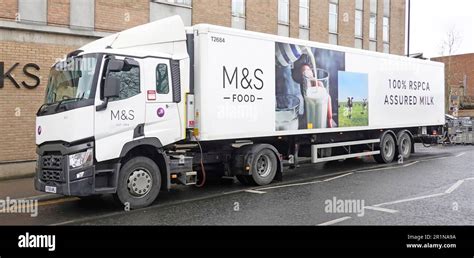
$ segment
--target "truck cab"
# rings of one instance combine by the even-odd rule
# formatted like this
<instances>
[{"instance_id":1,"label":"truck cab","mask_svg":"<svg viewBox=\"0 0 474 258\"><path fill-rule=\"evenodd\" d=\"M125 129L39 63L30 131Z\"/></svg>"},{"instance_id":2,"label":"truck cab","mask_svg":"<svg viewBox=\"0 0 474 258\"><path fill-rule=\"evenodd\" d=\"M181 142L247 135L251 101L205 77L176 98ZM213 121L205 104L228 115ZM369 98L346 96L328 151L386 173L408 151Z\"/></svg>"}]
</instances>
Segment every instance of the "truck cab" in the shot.
<instances>
[{"instance_id":1,"label":"truck cab","mask_svg":"<svg viewBox=\"0 0 474 258\"><path fill-rule=\"evenodd\" d=\"M40 191L81 197L109 193L116 193L123 204L128 203L134 208L148 205L153 201L160 190L166 189L170 186L169 167L174 163L161 151L162 147L181 141L186 137L185 99L189 88L189 75L190 65L186 42L186 32L182 22L177 16L127 30L93 42L71 53L63 60L56 63L51 69L46 91L45 102L37 112L36 127L36 139L38 159L35 181L35 188ZM136 168L121 179L118 172L126 162L129 166L133 163ZM137 152L147 152L147 158L135 159ZM121 183L126 185L125 189L129 192L116 192ZM150 158L163 161L158 164L150 162Z\"/></svg>"}]
</instances>

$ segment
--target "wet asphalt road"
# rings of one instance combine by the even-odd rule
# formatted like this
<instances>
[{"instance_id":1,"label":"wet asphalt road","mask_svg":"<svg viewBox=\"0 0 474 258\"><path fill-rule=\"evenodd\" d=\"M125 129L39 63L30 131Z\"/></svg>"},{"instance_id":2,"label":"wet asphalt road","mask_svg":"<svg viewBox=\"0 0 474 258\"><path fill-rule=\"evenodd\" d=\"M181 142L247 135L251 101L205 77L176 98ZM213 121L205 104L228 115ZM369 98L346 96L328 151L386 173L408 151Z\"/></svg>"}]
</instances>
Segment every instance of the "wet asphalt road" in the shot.
<instances>
[{"instance_id":1,"label":"wet asphalt road","mask_svg":"<svg viewBox=\"0 0 474 258\"><path fill-rule=\"evenodd\" d=\"M417 153L403 164L394 163L387 165L377 164L370 158L314 165L303 165L298 169L285 173L283 182L263 187L245 187L236 182L229 184L212 183L203 189L180 186L167 193L162 193L153 206L144 209L127 212L115 205L110 196L105 196L97 200L84 201L77 198L63 198L39 201L38 217L32 217L28 214L0 214L0 225L319 225L323 224L332 225L474 225L474 146L440 146L429 148L417 147ZM10 197L27 197L34 193L31 178L0 182L0 198ZM361 209L343 210L329 209L334 200L362 204Z\"/></svg>"}]
</instances>

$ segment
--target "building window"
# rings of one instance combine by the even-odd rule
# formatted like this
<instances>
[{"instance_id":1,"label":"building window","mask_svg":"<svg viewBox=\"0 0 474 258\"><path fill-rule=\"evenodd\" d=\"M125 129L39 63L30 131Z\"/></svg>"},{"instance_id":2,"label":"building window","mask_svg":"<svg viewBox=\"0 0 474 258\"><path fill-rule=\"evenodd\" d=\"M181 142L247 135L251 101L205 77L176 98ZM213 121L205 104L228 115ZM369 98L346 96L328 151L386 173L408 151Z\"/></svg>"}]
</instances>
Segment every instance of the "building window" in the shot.
<instances>
[{"instance_id":1,"label":"building window","mask_svg":"<svg viewBox=\"0 0 474 258\"><path fill-rule=\"evenodd\" d=\"M390 5L391 1L389 0L384 0L384 4L383 8L384 12L384 17L390 17Z\"/></svg>"},{"instance_id":2,"label":"building window","mask_svg":"<svg viewBox=\"0 0 474 258\"><path fill-rule=\"evenodd\" d=\"M299 19L300 27L303 28L309 28L309 0L300 0L299 5Z\"/></svg>"},{"instance_id":3,"label":"building window","mask_svg":"<svg viewBox=\"0 0 474 258\"><path fill-rule=\"evenodd\" d=\"M192 1L188 0L188 1L179 0L179 1L168 0L150 0L149 17L151 22L154 21L159 20L175 15L179 15L183 21L185 26L192 26L192 7L191 9Z\"/></svg>"},{"instance_id":4,"label":"building window","mask_svg":"<svg viewBox=\"0 0 474 258\"><path fill-rule=\"evenodd\" d=\"M390 53L390 47L388 43L384 43L383 46L383 52L386 53Z\"/></svg>"},{"instance_id":5,"label":"building window","mask_svg":"<svg viewBox=\"0 0 474 258\"><path fill-rule=\"evenodd\" d=\"M355 37L355 47L360 49L362 48L363 30L363 0L356 0L355 19L355 29L354 33Z\"/></svg>"},{"instance_id":6,"label":"building window","mask_svg":"<svg viewBox=\"0 0 474 258\"><path fill-rule=\"evenodd\" d=\"M232 0L232 15L235 17L245 17L245 0Z\"/></svg>"},{"instance_id":7,"label":"building window","mask_svg":"<svg viewBox=\"0 0 474 258\"><path fill-rule=\"evenodd\" d=\"M156 93L159 94L168 94L169 92L169 85L168 66L165 64L158 64L156 71Z\"/></svg>"},{"instance_id":8,"label":"building window","mask_svg":"<svg viewBox=\"0 0 474 258\"><path fill-rule=\"evenodd\" d=\"M278 3L278 22L281 24L289 24L289 0L279 0Z\"/></svg>"},{"instance_id":9,"label":"building window","mask_svg":"<svg viewBox=\"0 0 474 258\"><path fill-rule=\"evenodd\" d=\"M339 35L335 34L330 33L329 36L329 44L338 45L338 36Z\"/></svg>"},{"instance_id":10,"label":"building window","mask_svg":"<svg viewBox=\"0 0 474 258\"><path fill-rule=\"evenodd\" d=\"M389 41L389 17L383 17L383 41L388 43Z\"/></svg>"},{"instance_id":11,"label":"building window","mask_svg":"<svg viewBox=\"0 0 474 258\"><path fill-rule=\"evenodd\" d=\"M373 51L377 51L377 42L372 40L370 41L369 42L369 50Z\"/></svg>"},{"instance_id":12,"label":"building window","mask_svg":"<svg viewBox=\"0 0 474 258\"><path fill-rule=\"evenodd\" d=\"M278 35L283 36L289 36L289 0L278 0Z\"/></svg>"},{"instance_id":13,"label":"building window","mask_svg":"<svg viewBox=\"0 0 474 258\"><path fill-rule=\"evenodd\" d=\"M383 50L385 53L389 53L390 32L390 0L384 0L384 6L383 29L383 39L384 45Z\"/></svg>"},{"instance_id":14,"label":"building window","mask_svg":"<svg viewBox=\"0 0 474 258\"><path fill-rule=\"evenodd\" d=\"M369 49L373 51L377 51L377 42L376 44L377 36L377 0L370 0L370 13L369 32L369 38L370 40L369 45Z\"/></svg>"},{"instance_id":15,"label":"building window","mask_svg":"<svg viewBox=\"0 0 474 258\"><path fill-rule=\"evenodd\" d=\"M93 30L95 25L95 10L94 1L84 0L76 0L74 1L70 1L70 24L71 28L77 29L88 30Z\"/></svg>"},{"instance_id":16,"label":"building window","mask_svg":"<svg viewBox=\"0 0 474 258\"><path fill-rule=\"evenodd\" d=\"M337 33L338 31L338 0L330 0L329 9L329 32L332 33Z\"/></svg>"},{"instance_id":17,"label":"building window","mask_svg":"<svg viewBox=\"0 0 474 258\"><path fill-rule=\"evenodd\" d=\"M329 7L329 34L330 32L329 39L329 43L337 45L338 41L338 34L337 36L338 30L338 0L330 0Z\"/></svg>"},{"instance_id":18,"label":"building window","mask_svg":"<svg viewBox=\"0 0 474 258\"><path fill-rule=\"evenodd\" d=\"M355 43L354 47L359 49L363 49L363 39L359 38L357 38L355 39Z\"/></svg>"},{"instance_id":19,"label":"building window","mask_svg":"<svg viewBox=\"0 0 474 258\"><path fill-rule=\"evenodd\" d=\"M300 27L299 34L300 39L309 40L310 14L310 0L300 0L299 5L299 23Z\"/></svg>"},{"instance_id":20,"label":"building window","mask_svg":"<svg viewBox=\"0 0 474 258\"><path fill-rule=\"evenodd\" d=\"M232 26L233 28L244 29L246 28L245 11L246 13L245 0L232 0Z\"/></svg>"},{"instance_id":21,"label":"building window","mask_svg":"<svg viewBox=\"0 0 474 258\"><path fill-rule=\"evenodd\" d=\"M19 15L17 20L21 22L38 24L45 25L47 24L47 0L38 0L34 1L28 0L18 0L18 9ZM7 7L2 7L2 9Z\"/></svg>"}]
</instances>

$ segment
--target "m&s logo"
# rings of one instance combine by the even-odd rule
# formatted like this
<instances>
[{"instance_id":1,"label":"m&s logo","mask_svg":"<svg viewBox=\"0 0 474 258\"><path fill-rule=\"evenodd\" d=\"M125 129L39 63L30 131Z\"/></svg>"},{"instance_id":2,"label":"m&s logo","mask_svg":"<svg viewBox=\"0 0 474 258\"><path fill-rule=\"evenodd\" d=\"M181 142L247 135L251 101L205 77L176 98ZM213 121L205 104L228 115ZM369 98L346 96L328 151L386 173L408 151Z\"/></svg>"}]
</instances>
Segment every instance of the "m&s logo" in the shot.
<instances>
[{"instance_id":1,"label":"m&s logo","mask_svg":"<svg viewBox=\"0 0 474 258\"><path fill-rule=\"evenodd\" d=\"M40 67L37 64L31 63L24 65L22 70L24 75L32 79L34 83L28 83L24 81L19 82L11 75L14 71L21 63L16 63L10 67L5 67L4 62L0 62L0 90L4 87L5 80L11 81L16 88L21 88L20 83L24 87L28 89L34 89L39 86L40 82L40 78L34 73L40 71Z\"/></svg>"}]
</instances>

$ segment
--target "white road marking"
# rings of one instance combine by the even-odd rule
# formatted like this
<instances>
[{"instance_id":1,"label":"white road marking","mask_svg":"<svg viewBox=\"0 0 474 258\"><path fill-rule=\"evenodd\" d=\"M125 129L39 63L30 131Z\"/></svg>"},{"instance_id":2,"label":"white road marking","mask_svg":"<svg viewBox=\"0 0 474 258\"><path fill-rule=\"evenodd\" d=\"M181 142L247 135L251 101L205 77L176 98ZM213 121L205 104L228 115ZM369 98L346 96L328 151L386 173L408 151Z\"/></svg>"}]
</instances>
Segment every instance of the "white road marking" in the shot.
<instances>
[{"instance_id":1,"label":"white road marking","mask_svg":"<svg viewBox=\"0 0 474 258\"><path fill-rule=\"evenodd\" d=\"M467 181L474 180L474 177L470 177L472 178L467 178L463 180Z\"/></svg>"},{"instance_id":2,"label":"white road marking","mask_svg":"<svg viewBox=\"0 0 474 258\"><path fill-rule=\"evenodd\" d=\"M393 166L385 167L370 169L366 169L358 170L357 173L361 173L377 171L384 170L388 170L400 168L403 168L411 166L420 162L421 161L415 161L413 162L399 166Z\"/></svg>"},{"instance_id":3,"label":"white road marking","mask_svg":"<svg viewBox=\"0 0 474 258\"><path fill-rule=\"evenodd\" d=\"M337 179L350 175L354 174L352 172L350 173L345 174L330 178L329 178L322 181L327 182Z\"/></svg>"},{"instance_id":4,"label":"white road marking","mask_svg":"<svg viewBox=\"0 0 474 258\"><path fill-rule=\"evenodd\" d=\"M396 210L384 208L378 207L369 206L365 206L364 209L366 209L378 211L390 213L397 213L398 211Z\"/></svg>"},{"instance_id":5,"label":"white road marking","mask_svg":"<svg viewBox=\"0 0 474 258\"><path fill-rule=\"evenodd\" d=\"M257 190L253 190L252 189L248 190L245 190L245 192L259 194L264 194L267 192Z\"/></svg>"},{"instance_id":6,"label":"white road marking","mask_svg":"<svg viewBox=\"0 0 474 258\"><path fill-rule=\"evenodd\" d=\"M403 167L408 167L413 165L419 163L419 161L416 161L409 163L402 166Z\"/></svg>"},{"instance_id":7,"label":"white road marking","mask_svg":"<svg viewBox=\"0 0 474 258\"><path fill-rule=\"evenodd\" d=\"M449 194L453 192L455 190L463 183L464 183L464 180L460 180L458 181L448 189L445 192L445 194Z\"/></svg>"},{"instance_id":8,"label":"white road marking","mask_svg":"<svg viewBox=\"0 0 474 258\"><path fill-rule=\"evenodd\" d=\"M373 205L371 206L374 207L378 207L383 206L396 204L400 203L407 202L424 199L440 196L445 195L445 193L437 193L439 194L434 194L430 195L422 196L411 198L405 199L389 202Z\"/></svg>"},{"instance_id":9,"label":"white road marking","mask_svg":"<svg viewBox=\"0 0 474 258\"><path fill-rule=\"evenodd\" d=\"M297 183L291 184L281 185L270 187L261 188L257 189L258 191L263 190L275 189L280 188L290 187L297 186L307 185L319 183L323 182L321 181L310 181L312 182Z\"/></svg>"},{"instance_id":10,"label":"white road marking","mask_svg":"<svg viewBox=\"0 0 474 258\"><path fill-rule=\"evenodd\" d=\"M467 153L463 152L459 154L454 157L460 157L466 154Z\"/></svg>"},{"instance_id":11,"label":"white road marking","mask_svg":"<svg viewBox=\"0 0 474 258\"><path fill-rule=\"evenodd\" d=\"M350 219L352 218L348 216L349 217L344 217L333 220L319 224L317 225L320 226L326 226L336 224L343 221Z\"/></svg>"}]
</instances>

